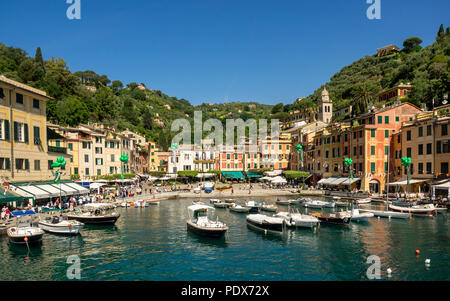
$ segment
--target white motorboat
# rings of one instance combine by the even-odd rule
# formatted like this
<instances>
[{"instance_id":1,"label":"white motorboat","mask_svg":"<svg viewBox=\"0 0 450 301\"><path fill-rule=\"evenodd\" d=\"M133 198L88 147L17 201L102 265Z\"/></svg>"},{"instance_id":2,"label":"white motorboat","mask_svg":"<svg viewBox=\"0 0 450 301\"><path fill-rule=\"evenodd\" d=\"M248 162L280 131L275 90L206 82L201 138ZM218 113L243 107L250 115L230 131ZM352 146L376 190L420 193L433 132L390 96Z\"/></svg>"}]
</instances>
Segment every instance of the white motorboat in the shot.
<instances>
[{"instance_id":1,"label":"white motorboat","mask_svg":"<svg viewBox=\"0 0 450 301\"><path fill-rule=\"evenodd\" d=\"M75 235L79 234L84 226L84 224L75 220L69 220L63 216L49 216L40 220L38 223L39 228L47 232L58 234L62 234Z\"/></svg>"},{"instance_id":2,"label":"white motorboat","mask_svg":"<svg viewBox=\"0 0 450 301\"><path fill-rule=\"evenodd\" d=\"M409 213L410 213L416 216L431 216L436 214L436 208L433 204L421 205L417 205L409 207L398 206L390 204L389 207L392 210L396 212Z\"/></svg>"},{"instance_id":3,"label":"white motorboat","mask_svg":"<svg viewBox=\"0 0 450 301\"><path fill-rule=\"evenodd\" d=\"M276 212L278 208L277 206L273 205L263 204L261 208L262 211L272 212Z\"/></svg>"},{"instance_id":4,"label":"white motorboat","mask_svg":"<svg viewBox=\"0 0 450 301\"><path fill-rule=\"evenodd\" d=\"M280 212L273 216L277 217L284 218L286 222L286 225L290 227L303 227L310 228L318 225L319 221L316 217L299 213L281 212Z\"/></svg>"},{"instance_id":5,"label":"white motorboat","mask_svg":"<svg viewBox=\"0 0 450 301\"><path fill-rule=\"evenodd\" d=\"M37 227L28 226L26 227L11 227L7 229L7 234L10 242L14 244L23 245L29 245L38 244L42 242L42 238L44 231Z\"/></svg>"},{"instance_id":6,"label":"white motorboat","mask_svg":"<svg viewBox=\"0 0 450 301\"><path fill-rule=\"evenodd\" d=\"M219 199L210 199L210 202L211 204L223 202Z\"/></svg>"},{"instance_id":7,"label":"white motorboat","mask_svg":"<svg viewBox=\"0 0 450 301\"><path fill-rule=\"evenodd\" d=\"M342 211L342 213L347 213L351 215L352 222L353 221L367 221L369 218L374 217L374 213L361 211L358 209L354 209L350 212Z\"/></svg>"},{"instance_id":8,"label":"white motorboat","mask_svg":"<svg viewBox=\"0 0 450 301\"><path fill-rule=\"evenodd\" d=\"M359 211L362 212L369 212L374 214L374 216L380 217L395 218L406 219L411 217L411 215L410 213L406 213L390 211L379 210L365 209L361 209L360 207Z\"/></svg>"},{"instance_id":9,"label":"white motorboat","mask_svg":"<svg viewBox=\"0 0 450 301\"><path fill-rule=\"evenodd\" d=\"M200 204L188 206L189 219L187 222L187 229L190 231L203 236L214 237L222 237L228 229L228 227L226 224L219 221L212 221L208 219L208 212L213 212L214 208L206 205Z\"/></svg>"},{"instance_id":10,"label":"white motorboat","mask_svg":"<svg viewBox=\"0 0 450 301\"><path fill-rule=\"evenodd\" d=\"M367 204L371 203L371 199L370 198L366 198L366 199L355 200L355 204L361 205L362 204Z\"/></svg>"},{"instance_id":11,"label":"white motorboat","mask_svg":"<svg viewBox=\"0 0 450 301\"><path fill-rule=\"evenodd\" d=\"M253 213L257 213L260 212L261 208L262 208L262 204L259 202L251 201L249 201L245 203L245 207L247 207L249 208L249 212Z\"/></svg>"},{"instance_id":12,"label":"white motorboat","mask_svg":"<svg viewBox=\"0 0 450 301\"><path fill-rule=\"evenodd\" d=\"M302 205L307 208L314 208L318 209L325 208L334 208L336 204L334 203L336 202L328 202L317 200L314 200L303 203L305 204Z\"/></svg>"},{"instance_id":13,"label":"white motorboat","mask_svg":"<svg viewBox=\"0 0 450 301\"><path fill-rule=\"evenodd\" d=\"M257 230L264 231L264 233L270 233L281 234L283 231L283 225L285 224L285 220L284 218L274 217L270 217L265 215L259 214L251 214L246 217L248 227L252 228Z\"/></svg>"},{"instance_id":14,"label":"white motorboat","mask_svg":"<svg viewBox=\"0 0 450 301\"><path fill-rule=\"evenodd\" d=\"M245 207L240 205L234 204L233 205L229 207L230 211L241 213L246 213L250 212L251 207Z\"/></svg>"}]
</instances>

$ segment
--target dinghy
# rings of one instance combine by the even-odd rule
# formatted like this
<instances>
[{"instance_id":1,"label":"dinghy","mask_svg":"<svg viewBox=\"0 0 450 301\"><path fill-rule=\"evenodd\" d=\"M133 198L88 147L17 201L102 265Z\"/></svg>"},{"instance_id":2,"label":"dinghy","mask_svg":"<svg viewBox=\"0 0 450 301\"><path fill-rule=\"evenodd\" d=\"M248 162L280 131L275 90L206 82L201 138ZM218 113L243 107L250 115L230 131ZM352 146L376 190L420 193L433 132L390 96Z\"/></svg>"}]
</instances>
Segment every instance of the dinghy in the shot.
<instances>
[{"instance_id":1,"label":"dinghy","mask_svg":"<svg viewBox=\"0 0 450 301\"><path fill-rule=\"evenodd\" d=\"M374 217L374 213L370 212L365 212L361 211L358 209L353 209L351 212L343 211L340 212L345 213L352 215L351 216L352 221L367 221L369 218Z\"/></svg>"}]
</instances>

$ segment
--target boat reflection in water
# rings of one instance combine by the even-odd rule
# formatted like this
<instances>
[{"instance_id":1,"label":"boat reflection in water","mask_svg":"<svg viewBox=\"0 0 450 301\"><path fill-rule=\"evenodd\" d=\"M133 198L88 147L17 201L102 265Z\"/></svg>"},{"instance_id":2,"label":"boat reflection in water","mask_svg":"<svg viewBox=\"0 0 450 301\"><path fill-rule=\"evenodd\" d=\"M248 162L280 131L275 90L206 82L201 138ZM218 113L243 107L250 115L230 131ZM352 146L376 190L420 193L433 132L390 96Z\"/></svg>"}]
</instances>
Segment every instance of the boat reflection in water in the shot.
<instances>
[{"instance_id":1,"label":"boat reflection in water","mask_svg":"<svg viewBox=\"0 0 450 301\"><path fill-rule=\"evenodd\" d=\"M189 220L187 220L187 229L190 231L199 235L210 237L215 237L219 238L224 236L224 235L228 229L227 225L219 221L212 221L208 219L208 212L214 211L213 207L201 204L197 204L188 207Z\"/></svg>"}]
</instances>

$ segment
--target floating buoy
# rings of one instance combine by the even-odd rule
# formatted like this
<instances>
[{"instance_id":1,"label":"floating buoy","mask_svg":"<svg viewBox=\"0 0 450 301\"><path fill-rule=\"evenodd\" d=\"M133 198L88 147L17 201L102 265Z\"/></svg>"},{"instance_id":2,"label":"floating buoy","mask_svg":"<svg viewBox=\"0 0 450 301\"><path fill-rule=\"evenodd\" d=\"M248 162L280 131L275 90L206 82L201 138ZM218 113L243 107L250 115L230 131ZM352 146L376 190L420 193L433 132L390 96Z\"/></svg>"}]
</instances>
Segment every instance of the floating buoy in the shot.
<instances>
[{"instance_id":1,"label":"floating buoy","mask_svg":"<svg viewBox=\"0 0 450 301\"><path fill-rule=\"evenodd\" d=\"M69 229L72 225L70 224L68 224Z\"/></svg>"},{"instance_id":2,"label":"floating buoy","mask_svg":"<svg viewBox=\"0 0 450 301\"><path fill-rule=\"evenodd\" d=\"M28 242L28 237L25 237L24 240L26 242Z\"/></svg>"},{"instance_id":3,"label":"floating buoy","mask_svg":"<svg viewBox=\"0 0 450 301\"><path fill-rule=\"evenodd\" d=\"M415 252L417 256L418 255L420 254L420 250L417 249Z\"/></svg>"},{"instance_id":4,"label":"floating buoy","mask_svg":"<svg viewBox=\"0 0 450 301\"><path fill-rule=\"evenodd\" d=\"M431 262L431 260L430 259L426 259L425 262L425 264L430 264Z\"/></svg>"}]
</instances>

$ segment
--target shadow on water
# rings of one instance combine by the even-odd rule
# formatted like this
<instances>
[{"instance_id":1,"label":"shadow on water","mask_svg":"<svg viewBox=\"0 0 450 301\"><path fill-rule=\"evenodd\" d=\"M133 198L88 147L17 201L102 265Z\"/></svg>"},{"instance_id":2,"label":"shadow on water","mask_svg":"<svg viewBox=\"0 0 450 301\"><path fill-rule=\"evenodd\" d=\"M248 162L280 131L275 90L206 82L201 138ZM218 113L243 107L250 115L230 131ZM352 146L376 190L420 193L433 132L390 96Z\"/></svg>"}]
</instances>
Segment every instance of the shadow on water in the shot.
<instances>
[{"instance_id":1,"label":"shadow on water","mask_svg":"<svg viewBox=\"0 0 450 301\"><path fill-rule=\"evenodd\" d=\"M228 247L227 236L229 234L225 234L225 236L219 238L215 238L205 237L191 232L187 230L186 231L187 235L189 239L190 239L196 243L199 243L203 245L212 247L221 248L226 248Z\"/></svg>"},{"instance_id":2,"label":"shadow on water","mask_svg":"<svg viewBox=\"0 0 450 301\"><path fill-rule=\"evenodd\" d=\"M38 257L42 256L43 252L43 245L42 243L38 244L30 245L29 248L25 245L20 245L14 244L8 241L6 244L9 249L9 254L10 252L11 257L24 257L22 256L31 257Z\"/></svg>"}]
</instances>

